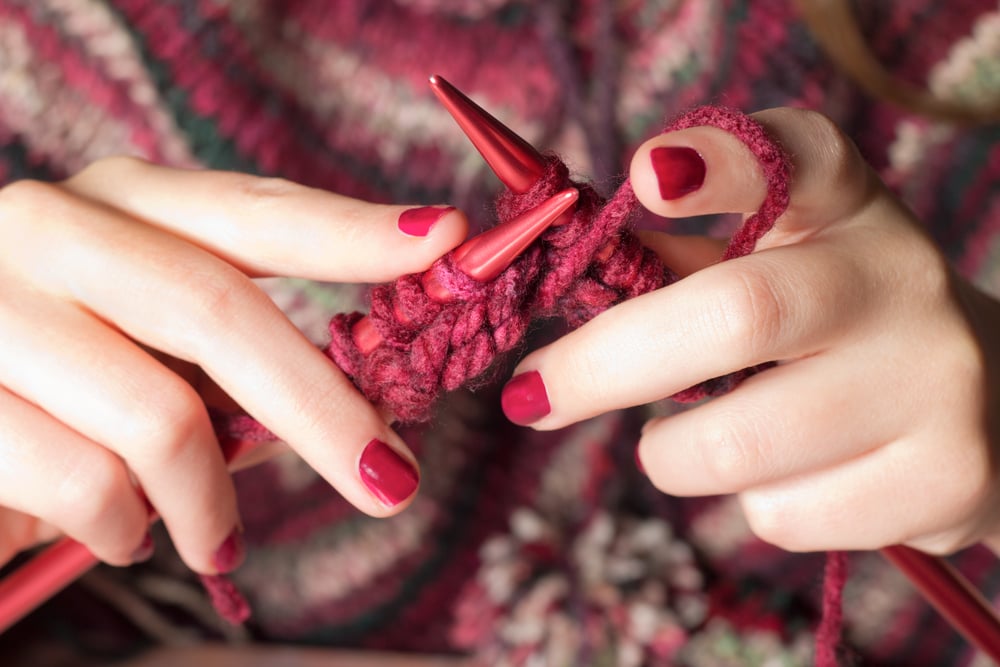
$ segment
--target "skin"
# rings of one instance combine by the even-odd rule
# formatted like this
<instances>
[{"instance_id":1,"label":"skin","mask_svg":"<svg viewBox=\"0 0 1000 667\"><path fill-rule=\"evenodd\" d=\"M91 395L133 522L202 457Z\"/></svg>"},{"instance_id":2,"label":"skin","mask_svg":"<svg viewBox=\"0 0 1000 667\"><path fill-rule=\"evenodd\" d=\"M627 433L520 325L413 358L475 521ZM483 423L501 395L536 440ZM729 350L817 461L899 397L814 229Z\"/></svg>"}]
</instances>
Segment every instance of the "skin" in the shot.
<instances>
[{"instance_id":1,"label":"skin","mask_svg":"<svg viewBox=\"0 0 1000 667\"><path fill-rule=\"evenodd\" d=\"M750 256L718 264L723 245L711 239L647 235L645 241L685 277L673 285L619 305L556 342L527 356L514 372L539 371L552 411L531 426L541 430L556 429L607 411L662 399L701 381L765 361L778 360L779 366L753 377L727 395L645 425L637 453L654 486L678 497L736 493L755 534L787 550L872 549L900 542L933 553L948 553L978 541L998 546L996 383L1000 374L995 343L1000 326L1000 304L955 275L913 215L891 195L851 144L828 119L810 112L776 108L755 116L786 148L794 164L790 207ZM639 148L630 166L633 185L640 202L656 214L675 217L721 212L753 212L764 198L765 184L751 153L734 138L715 128L696 128L660 135ZM648 155L655 146L690 146L706 161L706 180L699 190L673 201L662 201Z\"/></svg>"},{"instance_id":2,"label":"skin","mask_svg":"<svg viewBox=\"0 0 1000 667\"><path fill-rule=\"evenodd\" d=\"M0 269L0 511L0 563L27 546L63 531L110 564L128 564L147 531L147 516L139 487L162 517L183 560L198 573L214 573L213 553L239 525L233 486L197 387L216 387L213 393L237 402L295 450L354 505L373 516L388 516L405 508L409 501L387 508L363 485L357 465L362 451L373 438L381 439L417 466L411 451L335 366L300 333L252 281L254 277L281 275L340 282L380 282L422 270L465 238L468 224L462 212L447 213L425 237L408 236L397 228L397 218L407 207L370 204L278 180L228 173L169 169L126 157L102 160L61 184L20 181L0 191Z\"/></svg>"},{"instance_id":3,"label":"skin","mask_svg":"<svg viewBox=\"0 0 1000 667\"><path fill-rule=\"evenodd\" d=\"M424 269L464 238L468 223L459 211L444 216L426 237L405 236L395 225L405 207L373 205L281 181L227 173L182 171L116 157L101 161L60 185L20 182L0 190L0 249L0 282L0 563L35 542L66 532L108 563L127 564L146 533L146 513L138 486L162 516L182 557L196 572L213 573L212 554L239 523L231 481L208 421L205 400L234 400L285 441L356 506L373 516L388 516L406 507L385 508L359 479L358 457L371 438L381 438L411 462L415 459L384 419L252 283L254 276L287 275L326 281L379 282ZM995 385L999 366L991 344L1000 328L1000 304L957 277L908 211L891 196L841 133L821 115L784 109L756 114L793 157L792 206L751 256L720 264L718 240L647 235L646 240L684 280L621 305L523 360L516 372L540 371L552 411L532 426L551 430L614 409L658 400L705 379L765 361L781 362L723 397L646 426L637 451L654 485L672 495L738 494L754 532L787 550L869 549L899 542L941 554L981 540L997 545ZM695 128L658 136L637 150L630 173L637 196L651 211L668 216L755 210L765 193L755 160L738 141L713 128ZM675 201L661 201L648 155L653 146L688 145L704 156L708 171L702 188Z\"/></svg>"}]
</instances>

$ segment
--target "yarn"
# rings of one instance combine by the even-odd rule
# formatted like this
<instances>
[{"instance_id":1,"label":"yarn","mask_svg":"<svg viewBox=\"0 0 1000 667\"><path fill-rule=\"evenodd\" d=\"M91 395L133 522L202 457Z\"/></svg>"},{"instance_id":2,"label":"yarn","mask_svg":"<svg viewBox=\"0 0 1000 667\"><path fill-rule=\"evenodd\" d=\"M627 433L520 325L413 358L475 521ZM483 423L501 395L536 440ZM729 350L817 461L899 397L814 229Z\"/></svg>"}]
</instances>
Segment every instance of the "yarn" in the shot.
<instances>
[{"instance_id":1,"label":"yarn","mask_svg":"<svg viewBox=\"0 0 1000 667\"><path fill-rule=\"evenodd\" d=\"M693 631L704 623L709 608L704 579L689 545L675 536L669 523L662 520L599 512L574 525L564 517L544 517L524 507L513 512L509 533L491 538L481 547L481 564L476 578L468 582L456 606L452 640L456 646L475 652L471 665L565 665L604 664L663 666L679 664L678 655Z\"/></svg>"},{"instance_id":2,"label":"yarn","mask_svg":"<svg viewBox=\"0 0 1000 667\"><path fill-rule=\"evenodd\" d=\"M615 304L675 282L678 275L663 266L654 252L642 245L629 226L639 205L628 180L605 202L590 185L572 180L564 163L549 154L545 174L527 193L502 193L496 204L499 225L514 218L568 187L576 187L581 194L570 222L550 228L534 245L492 282L480 283L456 269L449 253L429 269L457 300L444 305L428 297L422 286L423 274L409 275L371 290L369 319L385 342L365 356L353 341L352 328L364 316L359 313L336 315L330 323L331 339L326 352L372 402L384 406L403 422L427 421L434 401L443 392L486 383L497 357L521 344L532 321L561 316L570 327L577 327ZM768 184L768 193L760 209L746 220L727 247L724 260L748 254L787 206L789 169L784 155L759 124L740 112L717 106L698 108L668 125L667 131L705 125L718 127L741 139L759 160ZM752 368L702 383L677 394L674 398L685 403L726 392L760 368Z\"/></svg>"},{"instance_id":3,"label":"yarn","mask_svg":"<svg viewBox=\"0 0 1000 667\"><path fill-rule=\"evenodd\" d=\"M250 616L250 606L239 590L229 579L222 575L200 575L200 581L208 594L214 608L221 618L234 625L243 624Z\"/></svg>"},{"instance_id":4,"label":"yarn","mask_svg":"<svg viewBox=\"0 0 1000 667\"><path fill-rule=\"evenodd\" d=\"M372 288L370 320L384 342L365 356L355 343L351 331L363 313L337 314L329 324L331 339L325 351L371 402L386 407L404 423L428 420L433 402L444 392L488 382L497 357L521 344L532 322L558 316L575 328L617 303L673 283L679 276L661 263L656 253L642 245L630 227L639 204L628 180L605 202L590 185L571 180L566 167L555 155L548 155L546 172L530 190L520 195L507 190L495 203L500 224L514 218L567 187L576 187L581 194L570 222L551 228L494 280L481 284L454 266L449 252L429 270L456 299L444 305L430 298L423 289L422 274L407 275L394 282ZM789 205L790 163L785 153L760 124L740 111L720 106L704 106L687 113L667 125L665 132L700 126L716 127L739 139L756 157L767 184L767 193L758 211L747 217L731 239L723 255L723 261L749 254ZM817 659L821 667L836 666L835 649L841 633L841 593L846 577L845 555L831 552L825 572L823 615L817 639ZM673 399L688 403L729 391L747 377L767 367L767 363L712 379L675 394ZM229 441L274 437L248 417L237 417L224 429ZM226 587L212 586L213 601L225 617L234 619L240 601L227 598Z\"/></svg>"},{"instance_id":5,"label":"yarn","mask_svg":"<svg viewBox=\"0 0 1000 667\"><path fill-rule=\"evenodd\" d=\"M828 551L824 574L822 612L821 621L816 633L816 667L836 667L838 663L836 649L841 637L843 612L842 607L842 592L847 579L847 553L840 551Z\"/></svg>"}]
</instances>

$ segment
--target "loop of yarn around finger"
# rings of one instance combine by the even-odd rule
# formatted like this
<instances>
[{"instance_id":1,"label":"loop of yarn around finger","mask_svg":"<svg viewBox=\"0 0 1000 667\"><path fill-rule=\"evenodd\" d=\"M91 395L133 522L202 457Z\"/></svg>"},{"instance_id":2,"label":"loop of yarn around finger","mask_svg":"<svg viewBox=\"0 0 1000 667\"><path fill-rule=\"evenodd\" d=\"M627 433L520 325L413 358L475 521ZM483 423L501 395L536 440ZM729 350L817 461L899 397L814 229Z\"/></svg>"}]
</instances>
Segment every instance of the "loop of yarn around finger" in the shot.
<instances>
[{"instance_id":1,"label":"loop of yarn around finger","mask_svg":"<svg viewBox=\"0 0 1000 667\"><path fill-rule=\"evenodd\" d=\"M325 351L369 400L386 408L404 423L428 420L433 403L442 393L487 382L497 357L522 344L532 322L546 318L563 318L572 328L580 325L617 303L673 283L678 277L634 234L633 223L639 205L628 180L606 201L589 186L572 180L565 165L555 155L548 155L544 176L526 194L502 193L496 203L498 223L509 221L567 187L576 187L581 193L570 221L552 228L495 279L483 284L462 273L453 263L451 253L434 264L435 277L456 299L444 305L435 301L425 293L421 275L409 275L371 290L369 319L384 342L365 356L356 346L351 332L362 313L337 314L330 322L330 342ZM742 141L757 159L767 181L767 195L757 212L747 218L731 239L722 259L748 255L786 209L789 201L790 170L788 157L756 121L736 110L715 106L697 108L666 125L665 131L705 125L720 128ZM832 656L839 637L840 618L827 612L838 604L844 577L842 567L840 576L826 578L823 634L817 656ZM672 397L680 401L693 401L727 392L764 365L703 382ZM221 441L274 439L274 435L244 415L216 420ZM239 596L213 583L213 600L224 616L231 617Z\"/></svg>"},{"instance_id":2,"label":"loop of yarn around finger","mask_svg":"<svg viewBox=\"0 0 1000 667\"><path fill-rule=\"evenodd\" d=\"M403 422L420 422L430 418L432 404L441 393L488 382L495 358L521 344L533 320L559 317L575 328L615 304L674 282L678 276L662 265L654 252L642 246L632 228L638 202L627 180L609 200L605 201L588 185L571 180L566 166L554 155L546 155L547 170L527 193L503 192L496 202L498 225L507 222L568 187L576 187L581 195L569 222L551 228L495 280L480 284L454 267L449 253L431 269L456 300L447 304L437 303L424 292L420 275L407 276L372 289L370 321L385 342L366 356L360 353L350 333L361 314L338 314L330 323L331 339L326 351L372 402L385 406ZM760 209L741 226L726 249L725 260L749 253L787 207L789 167L783 152L758 123L738 111L712 106L695 109L667 126L667 131L700 125L720 127L743 141L758 159L768 181L768 194ZM675 395L676 400L691 401L726 392L758 368L710 380Z\"/></svg>"}]
</instances>

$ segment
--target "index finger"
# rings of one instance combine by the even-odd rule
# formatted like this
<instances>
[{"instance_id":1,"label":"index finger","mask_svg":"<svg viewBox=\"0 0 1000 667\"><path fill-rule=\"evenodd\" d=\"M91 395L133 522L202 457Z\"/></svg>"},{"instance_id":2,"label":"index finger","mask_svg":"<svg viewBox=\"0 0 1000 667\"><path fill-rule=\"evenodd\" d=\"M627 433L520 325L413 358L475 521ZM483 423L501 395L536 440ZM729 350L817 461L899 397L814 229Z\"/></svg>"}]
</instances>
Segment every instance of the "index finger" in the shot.
<instances>
[{"instance_id":1,"label":"index finger","mask_svg":"<svg viewBox=\"0 0 1000 667\"><path fill-rule=\"evenodd\" d=\"M854 297L853 280L860 280L861 269L846 268L844 262L855 262L820 239L766 251L709 267L667 287L615 306L556 342L529 355L519 365L503 394L503 407L510 420L544 430L557 428L607 411L662 399L703 381L765 362L804 356L822 348L833 337L841 334L845 322L855 320L866 303Z\"/></svg>"},{"instance_id":2,"label":"index finger","mask_svg":"<svg viewBox=\"0 0 1000 667\"><path fill-rule=\"evenodd\" d=\"M98 161L63 184L74 193L113 208L197 245L253 276L279 275L339 282L382 282L423 270L465 238L468 225L464 213L447 206L423 207L373 204L277 178L265 178L233 172L182 169L155 165L135 158L116 157Z\"/></svg>"}]
</instances>

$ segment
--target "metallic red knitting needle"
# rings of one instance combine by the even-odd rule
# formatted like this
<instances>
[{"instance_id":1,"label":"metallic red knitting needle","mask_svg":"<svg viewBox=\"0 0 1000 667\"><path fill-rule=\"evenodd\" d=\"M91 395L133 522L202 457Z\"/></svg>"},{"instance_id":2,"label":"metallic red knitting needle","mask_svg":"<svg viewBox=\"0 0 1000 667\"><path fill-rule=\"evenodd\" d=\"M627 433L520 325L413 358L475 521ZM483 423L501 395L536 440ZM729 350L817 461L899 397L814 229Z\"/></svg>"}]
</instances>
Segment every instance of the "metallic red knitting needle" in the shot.
<instances>
[{"instance_id":1,"label":"metallic red knitting needle","mask_svg":"<svg viewBox=\"0 0 1000 667\"><path fill-rule=\"evenodd\" d=\"M881 554L907 576L928 602L962 635L973 645L1000 664L1000 620L995 609L971 583L945 560L904 546L897 545L881 549Z\"/></svg>"},{"instance_id":2,"label":"metallic red knitting needle","mask_svg":"<svg viewBox=\"0 0 1000 667\"><path fill-rule=\"evenodd\" d=\"M507 268L547 229L576 203L580 192L574 188L567 188L514 219L496 226L470 239L454 250L452 256L453 265L467 275L480 282L487 282L497 277ZM361 353L367 355L382 343L383 339L368 317L363 317L352 327L352 337ZM422 278L423 287L430 298L439 303L448 303L454 301L455 297L440 280L437 269L441 265L435 264Z\"/></svg>"},{"instance_id":3,"label":"metallic red knitting needle","mask_svg":"<svg viewBox=\"0 0 1000 667\"><path fill-rule=\"evenodd\" d=\"M98 564L99 560L81 543L69 537L63 537L46 547L27 562L0 581L0 634ZM224 456L231 470L247 462L250 455L261 450L262 443L247 441L229 441L222 444ZM154 511L149 517L151 524L160 518Z\"/></svg>"},{"instance_id":4,"label":"metallic red knitting needle","mask_svg":"<svg viewBox=\"0 0 1000 667\"><path fill-rule=\"evenodd\" d=\"M430 76L430 86L442 104L453 117L500 180L511 190L517 193L527 192L545 172L546 166L545 160L535 148L467 97L439 75Z\"/></svg>"},{"instance_id":5,"label":"metallic red knitting needle","mask_svg":"<svg viewBox=\"0 0 1000 667\"><path fill-rule=\"evenodd\" d=\"M969 641L1000 664L1000 622L995 611L960 573L951 568L945 560L904 547L896 546L883 549L882 553L904 573L923 594L952 624ZM544 173L545 163L538 151L438 75L430 78L431 87L442 103L452 115L500 180L514 192L523 193L530 189ZM606 261L616 247L613 241L597 252L596 261Z\"/></svg>"}]
</instances>

